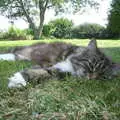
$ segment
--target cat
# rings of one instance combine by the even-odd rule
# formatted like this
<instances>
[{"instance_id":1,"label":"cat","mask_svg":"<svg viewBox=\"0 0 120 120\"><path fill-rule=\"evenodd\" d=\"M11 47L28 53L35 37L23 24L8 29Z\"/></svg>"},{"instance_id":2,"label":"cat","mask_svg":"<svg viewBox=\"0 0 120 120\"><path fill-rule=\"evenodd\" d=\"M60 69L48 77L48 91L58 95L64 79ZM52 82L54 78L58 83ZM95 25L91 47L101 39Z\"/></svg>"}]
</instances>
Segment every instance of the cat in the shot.
<instances>
[{"instance_id":1,"label":"cat","mask_svg":"<svg viewBox=\"0 0 120 120\"><path fill-rule=\"evenodd\" d=\"M16 60L14 59L21 60L32 60L39 64L40 66L27 69L24 70L16 73L11 77L9 78L9 82L8 87L15 87L26 86L27 82L28 81L36 79L39 79L42 75L51 76L53 71L57 71L57 73L65 73L67 72L74 76L81 77L89 79L100 79L102 78L109 79L113 76L118 74L120 70L120 65L119 65L115 63L110 59L97 47L97 43L96 40L91 40L88 45L87 47L78 46L65 43L53 43L49 44L47 43L37 44L30 46L19 48L15 48L17 49L13 50L13 53L9 53L10 56L14 58L10 60Z\"/></svg>"},{"instance_id":2,"label":"cat","mask_svg":"<svg viewBox=\"0 0 120 120\"><path fill-rule=\"evenodd\" d=\"M33 61L37 64L41 66L42 68L50 66L56 64L58 61L65 60L69 54L73 53L74 51L76 52L75 48L76 49L79 47L75 45L74 45L61 42L55 42L53 43L40 43L34 44L30 46L18 47L14 48L11 50L8 51L11 53L4 54L0 54L0 59L3 60L13 60L11 61L20 60L24 60Z\"/></svg>"},{"instance_id":3,"label":"cat","mask_svg":"<svg viewBox=\"0 0 120 120\"><path fill-rule=\"evenodd\" d=\"M108 79L113 78L111 77L118 73L120 69L120 64L117 64L115 63L109 58L97 47L97 43L96 40L91 40L86 48L82 49L82 52L81 50L75 54L74 53L68 56L66 60L62 62L58 63L52 67L62 72L70 72L72 75L80 77L84 77L88 79L102 79L100 78L106 79L104 78ZM77 50L80 48L75 49Z\"/></svg>"}]
</instances>

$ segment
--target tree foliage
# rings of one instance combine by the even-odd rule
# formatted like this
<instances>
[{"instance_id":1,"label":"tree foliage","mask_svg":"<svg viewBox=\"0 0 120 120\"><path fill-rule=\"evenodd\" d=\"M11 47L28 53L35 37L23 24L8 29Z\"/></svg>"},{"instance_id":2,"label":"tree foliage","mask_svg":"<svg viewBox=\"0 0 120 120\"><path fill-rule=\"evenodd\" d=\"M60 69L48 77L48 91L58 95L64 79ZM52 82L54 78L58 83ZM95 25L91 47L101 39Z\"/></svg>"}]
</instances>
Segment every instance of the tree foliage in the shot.
<instances>
[{"instance_id":1,"label":"tree foliage","mask_svg":"<svg viewBox=\"0 0 120 120\"><path fill-rule=\"evenodd\" d=\"M53 9L56 11L56 15L57 14L61 12L61 13L68 12L76 12L80 10L82 8L80 7L91 6L97 6L97 3L92 0L0 0L0 11L2 15L6 16L10 19L16 19L21 18L25 20L25 21L29 23L29 27L34 31L34 38L37 39L38 39L42 32L44 20L45 18L45 13L47 9L49 9L48 10L52 8ZM72 9L69 9L70 8Z\"/></svg>"},{"instance_id":2,"label":"tree foliage","mask_svg":"<svg viewBox=\"0 0 120 120\"><path fill-rule=\"evenodd\" d=\"M108 24L108 30L113 33L119 34L120 36L120 0L112 0L110 14L109 12L108 21L109 21Z\"/></svg>"}]
</instances>

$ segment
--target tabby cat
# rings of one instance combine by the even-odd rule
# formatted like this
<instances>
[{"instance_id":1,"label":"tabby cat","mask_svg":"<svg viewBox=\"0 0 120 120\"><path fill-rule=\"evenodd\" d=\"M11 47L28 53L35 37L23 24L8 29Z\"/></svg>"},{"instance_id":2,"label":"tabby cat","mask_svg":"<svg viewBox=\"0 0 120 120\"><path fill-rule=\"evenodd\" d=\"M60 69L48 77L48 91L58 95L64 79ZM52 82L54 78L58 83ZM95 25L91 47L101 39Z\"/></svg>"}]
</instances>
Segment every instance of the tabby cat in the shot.
<instances>
[{"instance_id":1,"label":"tabby cat","mask_svg":"<svg viewBox=\"0 0 120 120\"><path fill-rule=\"evenodd\" d=\"M116 65L116 63L112 62L97 46L96 40L91 40L88 45L87 47L76 46L72 45L64 44L58 44L61 45L60 49L56 48L58 47L52 47L55 45L47 45L49 46L48 48L52 51L47 50L49 54L47 55L43 50L45 48L41 49L41 48L35 49L36 50L36 54L39 53L38 55L34 55L34 51L32 55L37 57L33 57L36 61L40 62L41 60L45 65L44 58L43 60L44 57L49 56L49 60L46 66L41 66L35 67L21 71L16 73L11 77L9 78L9 82L8 86L10 87L14 87L16 86L18 87L22 85L24 86L26 85L26 81L28 81L41 78L41 76L45 75L50 77L53 74L50 74L54 71L57 71L57 73L65 73L67 72L74 76L87 78L88 79L109 79L113 77L111 76L117 75L120 70L120 65ZM64 55L64 57L61 62L57 62L61 56L62 57L63 57ZM41 44L41 46L45 46L45 44ZM41 52L42 50L43 52L43 54L41 54ZM51 57L53 58L51 63ZM41 57L39 56L40 54L41 56ZM54 51L56 50L57 52ZM52 53L53 51L53 55Z\"/></svg>"},{"instance_id":2,"label":"tabby cat","mask_svg":"<svg viewBox=\"0 0 120 120\"><path fill-rule=\"evenodd\" d=\"M53 66L54 68L59 70L60 71L65 72L69 72L73 75L81 77L84 77L88 79L92 79L105 78L111 78L114 74L115 67L115 63L114 63L102 52L101 51L97 46L96 40L91 40L87 47L83 49L79 53L73 54L71 54L71 55L67 57L66 61L61 62ZM76 48L79 49L81 48Z\"/></svg>"}]
</instances>

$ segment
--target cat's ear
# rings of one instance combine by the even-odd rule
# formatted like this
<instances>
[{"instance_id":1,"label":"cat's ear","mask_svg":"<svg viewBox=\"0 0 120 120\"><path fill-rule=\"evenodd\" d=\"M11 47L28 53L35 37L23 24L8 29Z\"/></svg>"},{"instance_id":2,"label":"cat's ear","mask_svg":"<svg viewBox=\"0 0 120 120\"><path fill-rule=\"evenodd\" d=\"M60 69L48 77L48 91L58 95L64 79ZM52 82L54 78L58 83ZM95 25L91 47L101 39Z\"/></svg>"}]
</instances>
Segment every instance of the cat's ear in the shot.
<instances>
[{"instance_id":1,"label":"cat's ear","mask_svg":"<svg viewBox=\"0 0 120 120\"><path fill-rule=\"evenodd\" d=\"M95 39L92 39L89 43L87 48L91 50L97 50L97 43Z\"/></svg>"}]
</instances>

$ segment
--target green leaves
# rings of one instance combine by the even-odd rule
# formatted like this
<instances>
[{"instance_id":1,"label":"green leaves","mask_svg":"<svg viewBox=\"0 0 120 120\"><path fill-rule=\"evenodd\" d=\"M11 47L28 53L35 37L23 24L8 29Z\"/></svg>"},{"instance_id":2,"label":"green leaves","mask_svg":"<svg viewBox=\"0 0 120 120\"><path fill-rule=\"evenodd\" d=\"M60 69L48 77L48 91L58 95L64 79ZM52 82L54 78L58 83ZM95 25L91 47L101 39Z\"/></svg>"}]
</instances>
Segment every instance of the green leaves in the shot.
<instances>
[{"instance_id":1,"label":"green leaves","mask_svg":"<svg viewBox=\"0 0 120 120\"><path fill-rule=\"evenodd\" d=\"M37 11L34 9L43 9L45 6L46 4L46 8L54 8L54 9L57 13L62 12L64 12L66 9L66 12L68 12L72 10L74 12L76 12L80 10L82 6L83 7L88 6L88 5L93 6L97 6L98 4L99 3L92 1L94 0L0 0L0 11L3 11L3 9L5 14L6 12L6 16L11 16L12 18L15 17L25 16L24 10L23 9L25 9L30 15L32 11ZM24 8L22 6L23 3ZM68 8L72 8L71 10ZM34 18L34 16L31 17Z\"/></svg>"}]
</instances>

